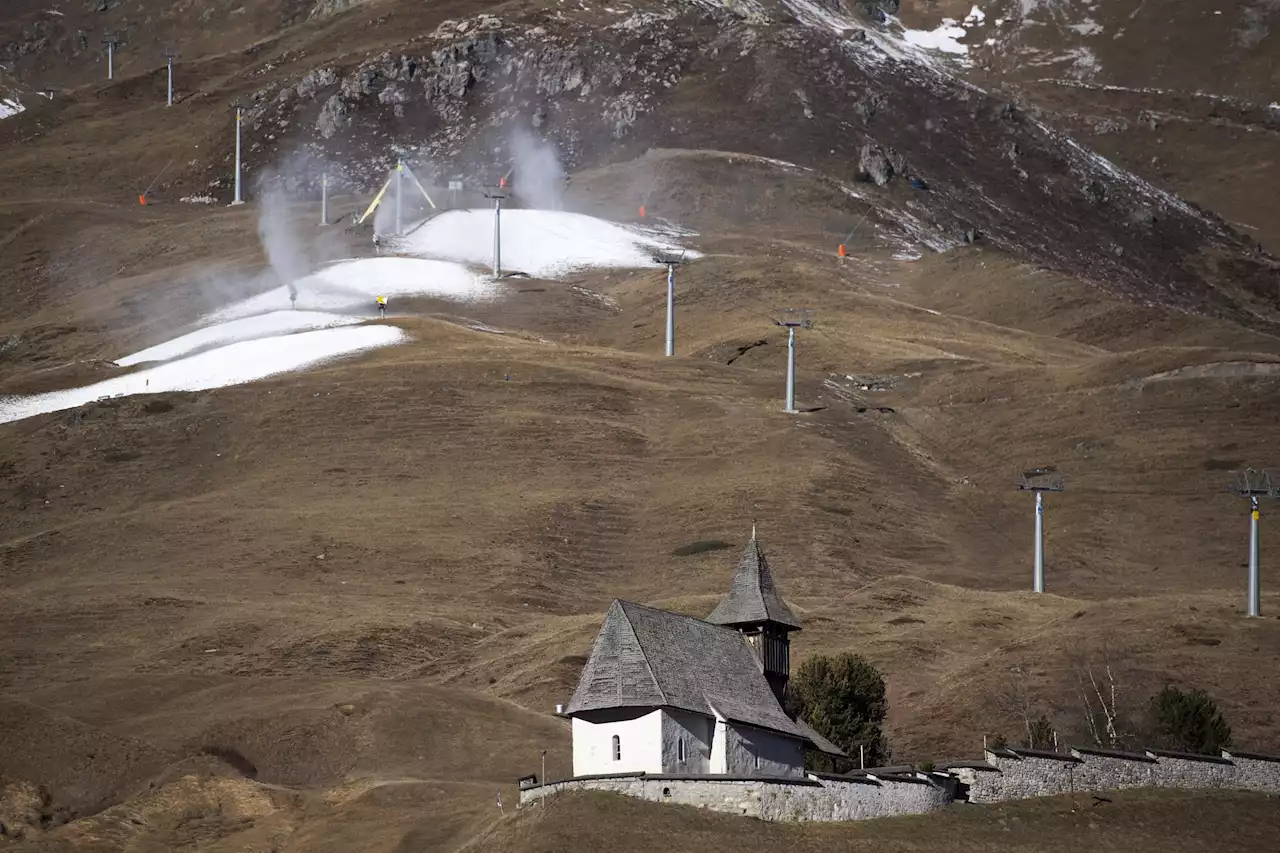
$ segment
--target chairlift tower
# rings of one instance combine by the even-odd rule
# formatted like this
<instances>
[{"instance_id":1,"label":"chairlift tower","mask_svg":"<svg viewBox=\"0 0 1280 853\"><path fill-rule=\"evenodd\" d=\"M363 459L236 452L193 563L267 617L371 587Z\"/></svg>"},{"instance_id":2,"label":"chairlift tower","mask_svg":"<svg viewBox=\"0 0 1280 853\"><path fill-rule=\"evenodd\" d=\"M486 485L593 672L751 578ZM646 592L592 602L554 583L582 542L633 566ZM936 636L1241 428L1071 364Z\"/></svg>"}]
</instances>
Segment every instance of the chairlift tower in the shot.
<instances>
[{"instance_id":1,"label":"chairlift tower","mask_svg":"<svg viewBox=\"0 0 1280 853\"><path fill-rule=\"evenodd\" d=\"M167 107L173 106L173 64L177 54L172 48L166 49L164 56L167 62L168 83L167 88Z\"/></svg>"},{"instance_id":2,"label":"chairlift tower","mask_svg":"<svg viewBox=\"0 0 1280 853\"><path fill-rule=\"evenodd\" d=\"M788 347L786 381L785 412L790 413L796 413L795 402L795 370L796 330L800 328L812 329L814 324L808 316L808 309L779 309L778 313L790 316L790 319L773 320L774 324L787 329L788 335Z\"/></svg>"},{"instance_id":3,"label":"chairlift tower","mask_svg":"<svg viewBox=\"0 0 1280 853\"><path fill-rule=\"evenodd\" d=\"M1275 486L1268 471L1249 468L1242 472L1230 487L1230 491L1237 496L1248 498L1250 502L1250 540L1247 603L1247 617L1260 617L1260 579L1259 500L1266 498L1280 498L1280 489Z\"/></svg>"},{"instance_id":4,"label":"chairlift tower","mask_svg":"<svg viewBox=\"0 0 1280 853\"><path fill-rule=\"evenodd\" d=\"M1065 478L1052 466L1044 466L1023 471L1017 483L1017 490L1034 492L1036 500L1035 523L1033 592L1044 593L1043 504L1043 493L1048 492L1061 492L1065 490Z\"/></svg>"},{"instance_id":5,"label":"chairlift tower","mask_svg":"<svg viewBox=\"0 0 1280 853\"><path fill-rule=\"evenodd\" d=\"M235 161L234 196L233 205L243 204L241 171L242 159L241 153L242 149L242 129L243 107L238 100L232 103L235 110Z\"/></svg>"},{"instance_id":6,"label":"chairlift tower","mask_svg":"<svg viewBox=\"0 0 1280 853\"><path fill-rule=\"evenodd\" d=\"M403 236L402 213L403 177L405 168L403 159L398 159L396 168L395 215L395 233Z\"/></svg>"},{"instance_id":7,"label":"chairlift tower","mask_svg":"<svg viewBox=\"0 0 1280 853\"><path fill-rule=\"evenodd\" d=\"M666 336L665 354L668 358L674 356L675 325L675 267L684 262L684 251L679 256L671 255L657 255L653 257L654 263L667 266Z\"/></svg>"},{"instance_id":8,"label":"chairlift tower","mask_svg":"<svg viewBox=\"0 0 1280 853\"><path fill-rule=\"evenodd\" d=\"M118 37L107 33L102 40L107 49L108 80L113 80L113 70L114 50L121 43Z\"/></svg>"},{"instance_id":9,"label":"chairlift tower","mask_svg":"<svg viewBox=\"0 0 1280 853\"><path fill-rule=\"evenodd\" d=\"M494 209L495 213L493 243L493 258L492 273L494 278L498 279L501 275L501 208L503 199L508 196L501 188L497 190L485 191L483 196L494 200ZM502 188L506 186L505 178L500 183Z\"/></svg>"}]
</instances>

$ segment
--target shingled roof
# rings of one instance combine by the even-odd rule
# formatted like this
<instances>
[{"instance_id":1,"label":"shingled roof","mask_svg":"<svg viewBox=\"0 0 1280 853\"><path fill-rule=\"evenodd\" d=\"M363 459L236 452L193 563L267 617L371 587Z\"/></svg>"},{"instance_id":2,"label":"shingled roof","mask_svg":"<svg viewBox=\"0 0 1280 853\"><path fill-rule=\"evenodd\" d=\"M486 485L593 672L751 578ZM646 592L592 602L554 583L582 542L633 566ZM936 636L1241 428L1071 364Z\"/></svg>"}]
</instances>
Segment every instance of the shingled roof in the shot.
<instances>
[{"instance_id":1,"label":"shingled roof","mask_svg":"<svg viewBox=\"0 0 1280 853\"><path fill-rule=\"evenodd\" d=\"M759 661L741 635L734 630L689 617L615 599L609 609L566 713L624 707L670 707L726 719L811 741L809 734L786 715L763 675Z\"/></svg>"},{"instance_id":2,"label":"shingled roof","mask_svg":"<svg viewBox=\"0 0 1280 853\"><path fill-rule=\"evenodd\" d=\"M734 626L772 622L793 630L800 630L800 623L778 593L774 585L767 559L760 546L753 527L752 536L737 566L728 595L721 601L706 620L712 624Z\"/></svg>"}]
</instances>

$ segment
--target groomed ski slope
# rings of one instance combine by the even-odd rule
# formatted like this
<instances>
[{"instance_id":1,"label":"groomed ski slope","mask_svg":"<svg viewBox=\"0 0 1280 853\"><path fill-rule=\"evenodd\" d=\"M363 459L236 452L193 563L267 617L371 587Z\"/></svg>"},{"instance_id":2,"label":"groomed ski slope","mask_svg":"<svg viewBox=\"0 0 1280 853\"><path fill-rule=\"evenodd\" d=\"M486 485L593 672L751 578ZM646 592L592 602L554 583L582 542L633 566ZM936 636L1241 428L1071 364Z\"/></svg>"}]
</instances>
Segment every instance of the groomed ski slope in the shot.
<instances>
[{"instance_id":1,"label":"groomed ski slope","mask_svg":"<svg viewBox=\"0 0 1280 853\"><path fill-rule=\"evenodd\" d=\"M297 310L336 312L356 310L369 316L373 314L375 297L432 296L464 302L491 297L496 292L492 281L457 263L410 257L377 257L337 262L297 281ZM282 286L234 304L209 315L205 322L219 323L239 318L290 309L289 288Z\"/></svg>"},{"instance_id":2,"label":"groomed ski slope","mask_svg":"<svg viewBox=\"0 0 1280 853\"><path fill-rule=\"evenodd\" d=\"M202 390L244 383L313 366L343 356L400 343L408 337L399 328L387 325L370 325L361 327L323 329L284 336L234 343L150 368L78 388L18 398L0 399L0 423L76 407L101 398L149 393Z\"/></svg>"},{"instance_id":3,"label":"groomed ski slope","mask_svg":"<svg viewBox=\"0 0 1280 853\"><path fill-rule=\"evenodd\" d=\"M553 278L586 268L635 268L652 266L654 254L672 250L672 243L650 233L586 215L560 211L513 209L501 212L501 257L503 271L520 272L536 278ZM404 240L404 250L410 253L488 267L492 263L494 214L491 209L449 211L433 218ZM697 253L687 252L686 258L698 257Z\"/></svg>"},{"instance_id":4,"label":"groomed ski slope","mask_svg":"<svg viewBox=\"0 0 1280 853\"><path fill-rule=\"evenodd\" d=\"M362 318L314 311L287 310L247 317L206 327L119 359L115 363L122 367L151 362L169 361L208 347L240 341L277 336L302 331L360 323Z\"/></svg>"},{"instance_id":5,"label":"groomed ski slope","mask_svg":"<svg viewBox=\"0 0 1280 853\"><path fill-rule=\"evenodd\" d=\"M117 366L156 365L83 387L25 397L0 398L0 423L75 407L105 397L218 388L312 367L333 359L406 341L408 335L392 325L358 325L376 317L376 296L387 296L393 312L396 297L429 296L465 303L498 297L502 286L483 271L492 261L493 210L458 210L439 215L405 239L398 248L412 256L388 256L340 261L295 281L296 310L287 286L278 287L212 312L181 335L118 359ZM673 237L571 212L515 209L502 212L502 267L547 279L585 268L632 268L653 266L653 254L673 251Z\"/></svg>"}]
</instances>

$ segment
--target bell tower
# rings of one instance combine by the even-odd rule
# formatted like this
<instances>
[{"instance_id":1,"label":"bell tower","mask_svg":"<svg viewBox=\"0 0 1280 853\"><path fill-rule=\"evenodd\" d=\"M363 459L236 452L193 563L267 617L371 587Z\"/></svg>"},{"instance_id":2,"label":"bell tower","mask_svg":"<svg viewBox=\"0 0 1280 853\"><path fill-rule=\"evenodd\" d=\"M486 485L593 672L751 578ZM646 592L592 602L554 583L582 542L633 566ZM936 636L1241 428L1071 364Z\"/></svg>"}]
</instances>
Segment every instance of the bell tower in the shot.
<instances>
[{"instance_id":1,"label":"bell tower","mask_svg":"<svg viewBox=\"0 0 1280 853\"><path fill-rule=\"evenodd\" d=\"M780 704L785 698L790 668L789 633L802 629L799 622L776 590L766 556L760 546L754 523L751 538L738 563L727 595L707 618L708 622L738 630L755 652L765 676Z\"/></svg>"}]
</instances>

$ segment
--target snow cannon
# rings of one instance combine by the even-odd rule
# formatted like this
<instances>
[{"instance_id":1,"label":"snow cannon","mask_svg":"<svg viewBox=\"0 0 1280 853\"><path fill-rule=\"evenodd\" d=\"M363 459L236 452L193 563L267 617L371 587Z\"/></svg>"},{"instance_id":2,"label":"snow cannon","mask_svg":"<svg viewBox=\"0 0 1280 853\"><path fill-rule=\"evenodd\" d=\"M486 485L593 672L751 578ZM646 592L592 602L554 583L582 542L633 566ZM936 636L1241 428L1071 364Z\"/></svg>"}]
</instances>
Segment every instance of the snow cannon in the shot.
<instances>
[{"instance_id":1,"label":"snow cannon","mask_svg":"<svg viewBox=\"0 0 1280 853\"><path fill-rule=\"evenodd\" d=\"M141 193L138 197L138 199L140 206L144 206L147 204L146 195Z\"/></svg>"},{"instance_id":2,"label":"snow cannon","mask_svg":"<svg viewBox=\"0 0 1280 853\"><path fill-rule=\"evenodd\" d=\"M645 207L646 206L642 205L639 208L639 218L645 218L646 214Z\"/></svg>"},{"instance_id":3,"label":"snow cannon","mask_svg":"<svg viewBox=\"0 0 1280 853\"><path fill-rule=\"evenodd\" d=\"M843 244L839 244L837 253L839 257L843 258L847 256L847 252L846 245L842 243Z\"/></svg>"}]
</instances>

